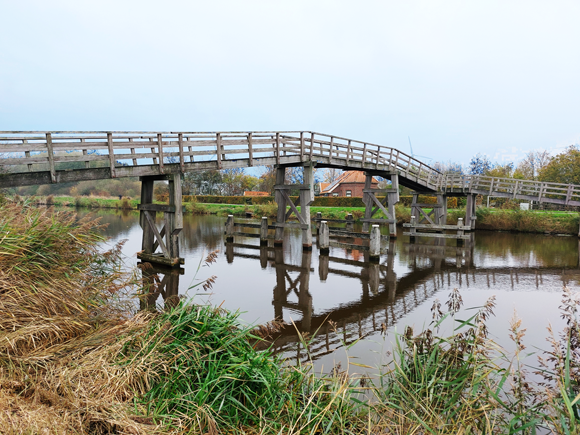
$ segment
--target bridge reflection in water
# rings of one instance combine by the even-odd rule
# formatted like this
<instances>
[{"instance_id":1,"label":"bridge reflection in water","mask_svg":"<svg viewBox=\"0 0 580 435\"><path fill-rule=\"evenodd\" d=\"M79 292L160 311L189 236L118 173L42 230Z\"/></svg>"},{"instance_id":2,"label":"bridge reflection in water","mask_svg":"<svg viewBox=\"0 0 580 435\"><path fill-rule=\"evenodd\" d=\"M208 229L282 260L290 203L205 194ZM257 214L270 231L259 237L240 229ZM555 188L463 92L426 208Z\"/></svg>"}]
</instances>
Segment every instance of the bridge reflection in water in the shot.
<instances>
[{"instance_id":1,"label":"bridge reflection in water","mask_svg":"<svg viewBox=\"0 0 580 435\"><path fill-rule=\"evenodd\" d=\"M364 252L348 251L352 259L332 255L320 255L315 251L304 251L292 261L286 261L283 248L236 243L225 243L225 256L228 263L233 263L238 258L253 260L263 269L273 269L275 273L272 302L274 319L285 319L284 313L290 313L293 321L258 346L263 349L271 345L275 352L296 360L317 359L341 347L391 327L442 289L474 286L491 288L501 283L502 287L514 289L525 281L526 289L542 287L546 277L559 280L563 286L580 279L580 269L555 267L514 267L496 266L483 267L474 265L474 243L473 239L461 247L447 246L444 239L435 239L426 244L415 243L411 244L390 242L387 256L383 254L381 263L369 262ZM179 277L182 269L142 267L144 284L149 294L142 301L142 308L152 308L161 295L166 305L172 306L178 301ZM354 292L356 299L325 310L315 311L309 282L317 276L320 282L326 282L331 277L358 281L362 292ZM397 256L402 256L408 266L408 272L398 274L394 264ZM307 337L308 349L304 348L298 332Z\"/></svg>"}]
</instances>

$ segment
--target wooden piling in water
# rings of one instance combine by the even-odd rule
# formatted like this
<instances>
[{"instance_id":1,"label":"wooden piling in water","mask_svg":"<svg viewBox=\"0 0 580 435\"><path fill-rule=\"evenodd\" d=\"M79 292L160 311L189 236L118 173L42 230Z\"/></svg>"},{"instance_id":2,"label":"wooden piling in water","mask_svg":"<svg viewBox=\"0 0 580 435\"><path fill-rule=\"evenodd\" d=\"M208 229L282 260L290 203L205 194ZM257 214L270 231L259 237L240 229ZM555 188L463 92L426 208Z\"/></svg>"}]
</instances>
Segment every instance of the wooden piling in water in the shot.
<instances>
[{"instance_id":1,"label":"wooden piling in water","mask_svg":"<svg viewBox=\"0 0 580 435\"><path fill-rule=\"evenodd\" d=\"M381 237L379 225L372 225L370 242L369 247L369 257L370 261L379 261L380 257Z\"/></svg>"},{"instance_id":2,"label":"wooden piling in water","mask_svg":"<svg viewBox=\"0 0 580 435\"><path fill-rule=\"evenodd\" d=\"M230 242L234 240L234 216L232 215L228 215L227 220L225 225L226 229L226 241Z\"/></svg>"},{"instance_id":3,"label":"wooden piling in water","mask_svg":"<svg viewBox=\"0 0 580 435\"><path fill-rule=\"evenodd\" d=\"M266 217L262 217L260 231L260 245L265 247L268 243L268 218Z\"/></svg>"},{"instance_id":4,"label":"wooden piling in water","mask_svg":"<svg viewBox=\"0 0 580 435\"><path fill-rule=\"evenodd\" d=\"M329 254L329 229L327 221L321 221L319 227L319 231L318 240L321 254Z\"/></svg>"}]
</instances>

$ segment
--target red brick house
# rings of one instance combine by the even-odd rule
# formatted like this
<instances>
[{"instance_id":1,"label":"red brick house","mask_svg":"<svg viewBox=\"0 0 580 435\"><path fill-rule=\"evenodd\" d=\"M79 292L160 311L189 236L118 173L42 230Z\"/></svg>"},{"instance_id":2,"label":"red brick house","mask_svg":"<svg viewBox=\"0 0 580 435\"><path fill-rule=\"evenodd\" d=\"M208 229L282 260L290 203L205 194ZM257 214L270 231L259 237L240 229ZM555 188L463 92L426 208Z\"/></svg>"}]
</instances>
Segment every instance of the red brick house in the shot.
<instances>
[{"instance_id":1,"label":"red brick house","mask_svg":"<svg viewBox=\"0 0 580 435\"><path fill-rule=\"evenodd\" d=\"M321 196L359 197L363 197L363 191L365 183L365 175L363 171L344 171L339 177L339 178L332 183L326 186L321 186ZM371 188L375 189L378 188L378 181L373 176L371 184Z\"/></svg>"}]
</instances>

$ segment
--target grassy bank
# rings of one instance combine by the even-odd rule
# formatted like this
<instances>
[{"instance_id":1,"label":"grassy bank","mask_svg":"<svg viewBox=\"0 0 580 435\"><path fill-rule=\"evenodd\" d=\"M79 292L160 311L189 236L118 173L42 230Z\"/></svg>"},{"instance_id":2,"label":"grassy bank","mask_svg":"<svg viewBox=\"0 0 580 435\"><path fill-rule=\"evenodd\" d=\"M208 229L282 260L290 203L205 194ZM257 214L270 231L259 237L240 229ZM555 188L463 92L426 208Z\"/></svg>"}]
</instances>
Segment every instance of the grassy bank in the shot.
<instances>
[{"instance_id":1,"label":"grassy bank","mask_svg":"<svg viewBox=\"0 0 580 435\"><path fill-rule=\"evenodd\" d=\"M432 309L434 320L426 331L407 330L390 338L396 343L392 362L378 369L354 364L345 371L336 366L328 375L314 375L309 365L292 367L268 352L257 352L252 344L280 326L275 324L253 329L241 326L235 313L182 300L177 307L164 311L134 312L129 295L140 292L138 280L122 272L118 247L104 254L96 248L103 239L94 220L76 220L72 214L14 204L0 205L0 347L0 426L4 433L79 433L94 434L227 433L296 434L301 433L482 434L533 433L537 425L559 434L580 432L580 346L579 299L567 290L563 292L562 313L569 325L553 339L536 371L544 383L535 384L526 378L529 369L522 364L525 331L514 318L510 332L516 351L510 355L488 338L486 324L493 315L494 299L475 309L463 310L461 296L455 290L444 307L436 301ZM439 333L448 322L453 326L449 336ZM371 382L366 372L372 372L377 381ZM304 349L308 349L307 337L302 337Z\"/></svg>"}]
</instances>

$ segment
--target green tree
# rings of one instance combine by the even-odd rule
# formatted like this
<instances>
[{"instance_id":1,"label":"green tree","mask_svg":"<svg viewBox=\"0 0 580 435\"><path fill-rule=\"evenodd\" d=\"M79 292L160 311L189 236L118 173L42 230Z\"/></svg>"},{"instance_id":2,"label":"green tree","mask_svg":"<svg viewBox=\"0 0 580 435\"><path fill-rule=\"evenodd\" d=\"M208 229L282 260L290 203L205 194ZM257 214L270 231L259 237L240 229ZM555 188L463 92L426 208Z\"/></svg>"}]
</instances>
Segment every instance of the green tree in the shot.
<instances>
[{"instance_id":1,"label":"green tree","mask_svg":"<svg viewBox=\"0 0 580 435\"><path fill-rule=\"evenodd\" d=\"M570 145L566 150L566 151L553 157L550 162L540 171L539 178L541 181L580 185L580 151L576 145Z\"/></svg>"}]
</instances>

